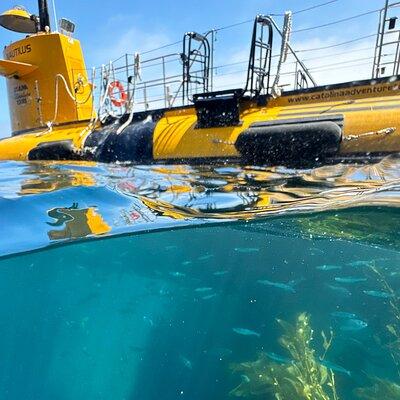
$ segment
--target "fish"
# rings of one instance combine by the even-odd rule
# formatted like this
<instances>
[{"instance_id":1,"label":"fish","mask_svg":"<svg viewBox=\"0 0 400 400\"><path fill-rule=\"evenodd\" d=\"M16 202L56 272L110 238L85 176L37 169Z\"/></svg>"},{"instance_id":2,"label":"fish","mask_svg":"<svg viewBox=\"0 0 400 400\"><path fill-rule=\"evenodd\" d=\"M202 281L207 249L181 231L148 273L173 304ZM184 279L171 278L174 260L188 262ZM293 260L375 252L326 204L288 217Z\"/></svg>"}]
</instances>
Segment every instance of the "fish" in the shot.
<instances>
[{"instance_id":1,"label":"fish","mask_svg":"<svg viewBox=\"0 0 400 400\"><path fill-rule=\"evenodd\" d=\"M198 261L205 261L210 259L214 257L214 255L210 254L208 254L197 258Z\"/></svg>"},{"instance_id":2,"label":"fish","mask_svg":"<svg viewBox=\"0 0 400 400\"><path fill-rule=\"evenodd\" d=\"M287 291L287 292L296 293L296 292L292 284L290 283L286 283L274 282L267 280L258 280L257 283L267 286L271 286L277 288Z\"/></svg>"},{"instance_id":3,"label":"fish","mask_svg":"<svg viewBox=\"0 0 400 400\"><path fill-rule=\"evenodd\" d=\"M192 264L192 261L183 261L181 264L181 265L186 266Z\"/></svg>"},{"instance_id":4,"label":"fish","mask_svg":"<svg viewBox=\"0 0 400 400\"><path fill-rule=\"evenodd\" d=\"M238 248L234 248L234 252L235 251L239 253L246 254L259 252L260 249L259 248L243 247L236 247Z\"/></svg>"},{"instance_id":5,"label":"fish","mask_svg":"<svg viewBox=\"0 0 400 400\"><path fill-rule=\"evenodd\" d=\"M286 364L291 363L294 361L286 357L278 355L278 354L271 352L268 353L266 353L266 356L272 360L277 362L279 363Z\"/></svg>"},{"instance_id":6,"label":"fish","mask_svg":"<svg viewBox=\"0 0 400 400\"><path fill-rule=\"evenodd\" d=\"M215 276L221 276L225 275L229 273L229 271L225 270L223 271L217 271L212 274Z\"/></svg>"},{"instance_id":7,"label":"fish","mask_svg":"<svg viewBox=\"0 0 400 400\"><path fill-rule=\"evenodd\" d=\"M344 283L348 284L364 282L367 281L367 278L357 277L335 277L335 281L339 283Z\"/></svg>"},{"instance_id":8,"label":"fish","mask_svg":"<svg viewBox=\"0 0 400 400\"><path fill-rule=\"evenodd\" d=\"M191 370L193 369L193 367L192 363L189 359L182 355L180 355L179 358L184 367Z\"/></svg>"},{"instance_id":9,"label":"fish","mask_svg":"<svg viewBox=\"0 0 400 400\"><path fill-rule=\"evenodd\" d=\"M171 246L167 246L166 245L165 250L169 251L167 250L173 250L178 248L178 246L174 245L169 245Z\"/></svg>"},{"instance_id":10,"label":"fish","mask_svg":"<svg viewBox=\"0 0 400 400\"><path fill-rule=\"evenodd\" d=\"M366 267L371 265L370 261L362 260L357 260L359 261L355 261L347 263L348 266L353 267Z\"/></svg>"},{"instance_id":11,"label":"fish","mask_svg":"<svg viewBox=\"0 0 400 400\"><path fill-rule=\"evenodd\" d=\"M339 293L344 296L351 296L351 292L348 289L341 287L333 285L326 284L326 288L327 287L336 292Z\"/></svg>"},{"instance_id":12,"label":"fish","mask_svg":"<svg viewBox=\"0 0 400 400\"><path fill-rule=\"evenodd\" d=\"M198 287L200 288L196 288L195 291L195 292L200 293L208 292L212 290L212 288L210 287Z\"/></svg>"},{"instance_id":13,"label":"fish","mask_svg":"<svg viewBox=\"0 0 400 400\"><path fill-rule=\"evenodd\" d=\"M334 265L324 264L316 267L317 270L325 271L329 271L338 270L342 269L342 267L338 265Z\"/></svg>"},{"instance_id":14,"label":"fish","mask_svg":"<svg viewBox=\"0 0 400 400\"><path fill-rule=\"evenodd\" d=\"M363 293L370 296L380 298L385 298L385 299L394 297L394 294L383 291L369 290L364 290Z\"/></svg>"},{"instance_id":15,"label":"fish","mask_svg":"<svg viewBox=\"0 0 400 400\"><path fill-rule=\"evenodd\" d=\"M340 328L341 331L358 331L364 329L368 326L367 322L357 319L349 319L345 321L345 322Z\"/></svg>"},{"instance_id":16,"label":"fish","mask_svg":"<svg viewBox=\"0 0 400 400\"><path fill-rule=\"evenodd\" d=\"M250 382L250 378L246 375L241 375L242 380L244 383L248 383Z\"/></svg>"},{"instance_id":17,"label":"fish","mask_svg":"<svg viewBox=\"0 0 400 400\"><path fill-rule=\"evenodd\" d=\"M209 300L218 296L217 295L216 293L212 293L214 294L207 295L202 297L203 300Z\"/></svg>"},{"instance_id":18,"label":"fish","mask_svg":"<svg viewBox=\"0 0 400 400\"><path fill-rule=\"evenodd\" d=\"M174 277L185 277L186 275L186 274L179 272L170 272L169 274Z\"/></svg>"},{"instance_id":19,"label":"fish","mask_svg":"<svg viewBox=\"0 0 400 400\"><path fill-rule=\"evenodd\" d=\"M357 318L356 314L347 312L340 311L336 311L331 313L331 316L335 318L346 318L353 319Z\"/></svg>"},{"instance_id":20,"label":"fish","mask_svg":"<svg viewBox=\"0 0 400 400\"><path fill-rule=\"evenodd\" d=\"M350 377L351 377L351 372L343 367L341 366L326 360L322 360L321 359L320 364L333 371L342 373Z\"/></svg>"},{"instance_id":21,"label":"fish","mask_svg":"<svg viewBox=\"0 0 400 400\"><path fill-rule=\"evenodd\" d=\"M250 336L261 337L261 334L252 330L244 328L233 328L232 330L236 333L240 335L246 336Z\"/></svg>"}]
</instances>

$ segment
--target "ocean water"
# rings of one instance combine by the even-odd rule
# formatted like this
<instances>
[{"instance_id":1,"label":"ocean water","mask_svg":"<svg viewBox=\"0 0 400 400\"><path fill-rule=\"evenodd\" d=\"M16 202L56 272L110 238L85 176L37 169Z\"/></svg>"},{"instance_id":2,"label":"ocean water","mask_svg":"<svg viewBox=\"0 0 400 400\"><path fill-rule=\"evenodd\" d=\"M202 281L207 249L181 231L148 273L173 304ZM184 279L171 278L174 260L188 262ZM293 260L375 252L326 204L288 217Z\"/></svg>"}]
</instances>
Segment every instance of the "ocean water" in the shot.
<instances>
[{"instance_id":1,"label":"ocean water","mask_svg":"<svg viewBox=\"0 0 400 400\"><path fill-rule=\"evenodd\" d=\"M0 399L87 400L109 399L122 400L227 399L238 398L274 400L400 399L400 263L399 214L400 160L392 156L376 164L328 166L311 170L233 166L132 166L70 163L1 163L0 171Z\"/></svg>"}]
</instances>

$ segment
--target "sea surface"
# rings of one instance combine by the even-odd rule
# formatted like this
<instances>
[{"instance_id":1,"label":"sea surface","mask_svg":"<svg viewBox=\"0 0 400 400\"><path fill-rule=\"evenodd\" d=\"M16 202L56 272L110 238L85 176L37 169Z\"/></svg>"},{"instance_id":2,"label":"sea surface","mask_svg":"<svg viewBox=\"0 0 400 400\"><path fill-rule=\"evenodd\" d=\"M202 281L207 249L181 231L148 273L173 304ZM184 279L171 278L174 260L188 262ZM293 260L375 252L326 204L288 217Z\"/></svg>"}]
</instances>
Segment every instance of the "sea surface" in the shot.
<instances>
[{"instance_id":1,"label":"sea surface","mask_svg":"<svg viewBox=\"0 0 400 400\"><path fill-rule=\"evenodd\" d=\"M160 165L148 166L107 165L88 163L2 162L0 170L0 399L15 400L225 400L238 398L272 400L313 400L400 399L400 157L392 156L368 165L341 164L305 170L227 165L211 166Z\"/></svg>"}]
</instances>

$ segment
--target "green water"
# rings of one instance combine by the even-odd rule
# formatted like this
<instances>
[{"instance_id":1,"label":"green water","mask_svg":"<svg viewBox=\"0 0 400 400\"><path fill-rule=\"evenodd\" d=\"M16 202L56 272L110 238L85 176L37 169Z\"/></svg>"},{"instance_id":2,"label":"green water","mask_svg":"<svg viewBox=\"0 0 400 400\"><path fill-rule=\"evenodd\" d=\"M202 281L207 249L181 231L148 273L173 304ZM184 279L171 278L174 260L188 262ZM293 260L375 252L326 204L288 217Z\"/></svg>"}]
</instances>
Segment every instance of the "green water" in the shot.
<instances>
[{"instance_id":1,"label":"green water","mask_svg":"<svg viewBox=\"0 0 400 400\"><path fill-rule=\"evenodd\" d=\"M283 332L276 320L281 319L293 323L301 312L309 313L314 331L313 347L318 355L323 353L321 331L334 333L332 345L325 358L336 366L335 376L338 393L342 399L355 399L354 389L371 385L370 378L377 376L400 384L400 380L388 344L392 341L385 325L398 324L389 301L398 301L397 292L400 277L398 252L370 245L353 243L338 239L314 239L308 235L284 235L288 228L298 232L303 222L297 220L274 221L281 234L271 233L269 223L239 223L222 226L176 230L79 244L7 258L0 261L0 351L2 362L0 377L1 399L181 399L229 399L231 390L251 377L233 371L233 365L255 360L263 353L289 358L289 353L277 343ZM379 278L370 268L370 264L378 266L396 292L396 298L384 298L367 295L367 291L387 292ZM273 391L249 398L274 399ZM335 311L355 314L352 318L335 316ZM330 220L327 216L317 221L321 223ZM354 320L366 322L360 328ZM349 283L340 282L340 278L349 279Z\"/></svg>"},{"instance_id":2,"label":"green water","mask_svg":"<svg viewBox=\"0 0 400 400\"><path fill-rule=\"evenodd\" d=\"M0 400L139 400L210 399L315 400L400 399L400 257L399 222L400 164L395 156L373 165L338 165L307 170L234 166L132 166L66 163L0 163Z\"/></svg>"}]
</instances>

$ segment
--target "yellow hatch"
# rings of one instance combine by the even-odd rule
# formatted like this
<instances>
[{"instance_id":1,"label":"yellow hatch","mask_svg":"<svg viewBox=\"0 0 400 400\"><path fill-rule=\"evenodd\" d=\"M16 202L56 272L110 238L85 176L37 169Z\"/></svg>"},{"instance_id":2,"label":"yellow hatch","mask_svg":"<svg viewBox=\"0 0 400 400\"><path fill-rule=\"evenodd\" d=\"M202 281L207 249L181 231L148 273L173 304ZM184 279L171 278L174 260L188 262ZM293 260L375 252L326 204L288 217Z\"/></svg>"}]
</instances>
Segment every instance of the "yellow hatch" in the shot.
<instances>
[{"instance_id":1,"label":"yellow hatch","mask_svg":"<svg viewBox=\"0 0 400 400\"><path fill-rule=\"evenodd\" d=\"M32 34L37 32L35 20L24 8L20 6L16 6L16 7L10 10L3 12L0 16L0 25L7 29L15 32L24 33L28 33Z\"/></svg>"}]
</instances>

